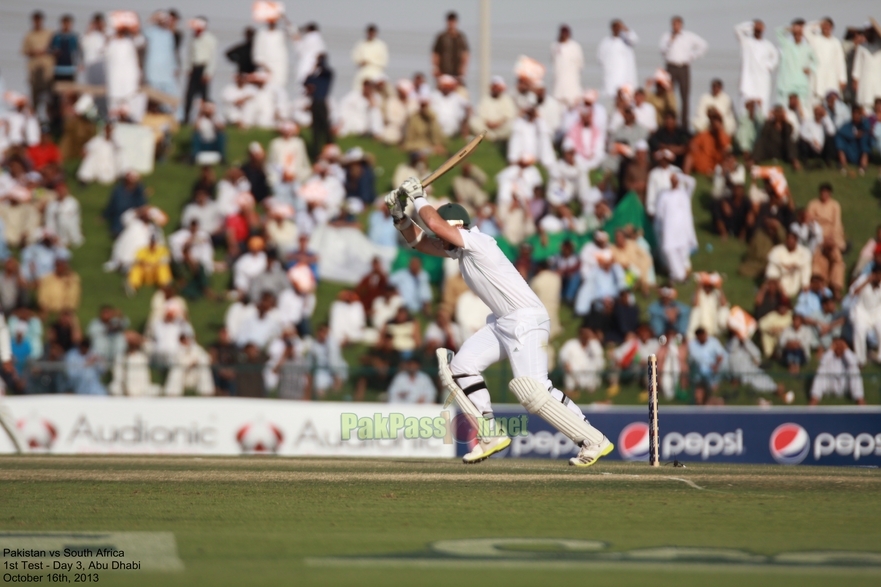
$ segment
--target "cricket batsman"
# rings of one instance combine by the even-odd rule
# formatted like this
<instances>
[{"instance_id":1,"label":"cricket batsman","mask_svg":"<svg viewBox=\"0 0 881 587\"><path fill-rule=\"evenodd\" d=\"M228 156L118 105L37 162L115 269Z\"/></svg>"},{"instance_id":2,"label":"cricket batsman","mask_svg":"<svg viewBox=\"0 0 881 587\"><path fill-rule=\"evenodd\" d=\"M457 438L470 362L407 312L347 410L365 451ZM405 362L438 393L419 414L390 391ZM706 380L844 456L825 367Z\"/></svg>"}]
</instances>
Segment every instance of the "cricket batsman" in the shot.
<instances>
[{"instance_id":1,"label":"cricket batsman","mask_svg":"<svg viewBox=\"0 0 881 587\"><path fill-rule=\"evenodd\" d=\"M427 202L421 181L411 177L384 198L395 224L411 248L430 255L458 259L462 276L469 287L492 311L486 325L465 341L457 355L446 349L438 349L440 380L453 396L464 413L475 420L486 418L490 423L484 429L493 430L493 415L490 396L481 373L488 367L506 357L510 360L514 378L508 387L529 413L542 417L581 447L578 455L569 460L571 466L588 467L613 450L614 446L600 431L590 425L578 406L552 384L548 376L548 346L550 321L546 308L498 246L495 240L470 225L470 216L460 204L445 204L436 210ZM467 464L480 462L509 446L511 441L506 435L478 437L478 443L462 460ZM428 237L404 212L410 198L421 221L437 238Z\"/></svg>"}]
</instances>

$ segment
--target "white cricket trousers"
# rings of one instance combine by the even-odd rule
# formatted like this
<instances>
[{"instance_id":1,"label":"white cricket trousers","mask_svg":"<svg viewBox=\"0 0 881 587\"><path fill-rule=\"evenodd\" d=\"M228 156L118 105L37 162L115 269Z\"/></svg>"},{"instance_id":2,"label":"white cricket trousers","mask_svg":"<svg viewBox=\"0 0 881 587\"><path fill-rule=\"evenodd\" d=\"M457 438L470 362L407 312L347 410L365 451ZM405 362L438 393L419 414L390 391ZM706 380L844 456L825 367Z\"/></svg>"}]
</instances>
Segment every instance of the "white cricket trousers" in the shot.
<instances>
[{"instance_id":1,"label":"white cricket trousers","mask_svg":"<svg viewBox=\"0 0 881 587\"><path fill-rule=\"evenodd\" d=\"M493 413L489 393L485 387L482 372L491 365L507 357L510 361L514 377L528 376L542 383L552 396L563 403L579 417L584 418L580 408L559 390L554 387L548 376L548 347L550 320L545 308L524 308L513 312L501 318L491 315L487 319L487 324L466 340L451 362L450 368L459 386L464 390L480 412L486 415Z\"/></svg>"}]
</instances>

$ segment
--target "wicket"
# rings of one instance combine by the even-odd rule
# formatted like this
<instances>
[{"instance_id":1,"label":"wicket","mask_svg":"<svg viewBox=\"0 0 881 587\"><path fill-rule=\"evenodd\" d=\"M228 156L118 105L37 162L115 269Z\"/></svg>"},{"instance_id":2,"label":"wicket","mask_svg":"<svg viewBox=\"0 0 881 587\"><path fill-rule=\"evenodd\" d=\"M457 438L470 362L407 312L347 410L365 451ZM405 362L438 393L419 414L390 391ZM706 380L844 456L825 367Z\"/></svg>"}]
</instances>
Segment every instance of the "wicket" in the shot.
<instances>
[{"instance_id":1,"label":"wicket","mask_svg":"<svg viewBox=\"0 0 881 587\"><path fill-rule=\"evenodd\" d=\"M648 357L648 407L649 441L649 461L651 467L659 467L659 438L658 415L658 401L657 388L658 384L657 371L657 356L653 354Z\"/></svg>"}]
</instances>

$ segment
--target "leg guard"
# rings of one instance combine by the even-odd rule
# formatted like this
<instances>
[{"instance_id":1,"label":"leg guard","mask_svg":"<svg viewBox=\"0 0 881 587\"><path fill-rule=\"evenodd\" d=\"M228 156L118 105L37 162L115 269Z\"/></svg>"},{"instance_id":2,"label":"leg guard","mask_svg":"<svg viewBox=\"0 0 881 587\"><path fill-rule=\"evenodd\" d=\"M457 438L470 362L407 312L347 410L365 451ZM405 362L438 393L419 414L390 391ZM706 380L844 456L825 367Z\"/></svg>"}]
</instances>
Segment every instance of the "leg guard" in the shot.
<instances>
[{"instance_id":1,"label":"leg guard","mask_svg":"<svg viewBox=\"0 0 881 587\"><path fill-rule=\"evenodd\" d=\"M603 441L603 434L593 427L585 420L576 415L560 401L554 399L547 389L539 382L531 377L524 376L513 379L509 385L509 389L529 413L538 415L551 424L577 444L594 444Z\"/></svg>"},{"instance_id":2,"label":"leg guard","mask_svg":"<svg viewBox=\"0 0 881 587\"><path fill-rule=\"evenodd\" d=\"M444 407L448 406L452 399L455 399L461 410L470 418L474 419L473 423L476 427L483 415L468 397L455 380L449 364L453 356L453 352L444 348L440 348L436 351L439 367L439 376L442 383L450 393L445 403Z\"/></svg>"}]
</instances>

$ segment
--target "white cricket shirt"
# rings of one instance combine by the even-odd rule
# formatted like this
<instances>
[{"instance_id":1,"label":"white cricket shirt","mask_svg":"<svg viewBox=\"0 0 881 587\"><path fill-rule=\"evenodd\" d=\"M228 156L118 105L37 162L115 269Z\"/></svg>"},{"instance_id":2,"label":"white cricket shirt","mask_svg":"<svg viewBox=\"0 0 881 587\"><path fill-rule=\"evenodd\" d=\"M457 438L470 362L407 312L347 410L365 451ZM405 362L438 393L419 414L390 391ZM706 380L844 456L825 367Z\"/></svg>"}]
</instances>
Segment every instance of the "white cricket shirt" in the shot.
<instances>
[{"instance_id":1,"label":"white cricket shirt","mask_svg":"<svg viewBox=\"0 0 881 587\"><path fill-rule=\"evenodd\" d=\"M490 309L497 318L503 317L517 310L525 308L536 308L545 309L542 303L498 246L494 238L481 233L476 226L468 230L460 230L464 246L447 252L449 256L459 261L460 271L467 285Z\"/></svg>"}]
</instances>

